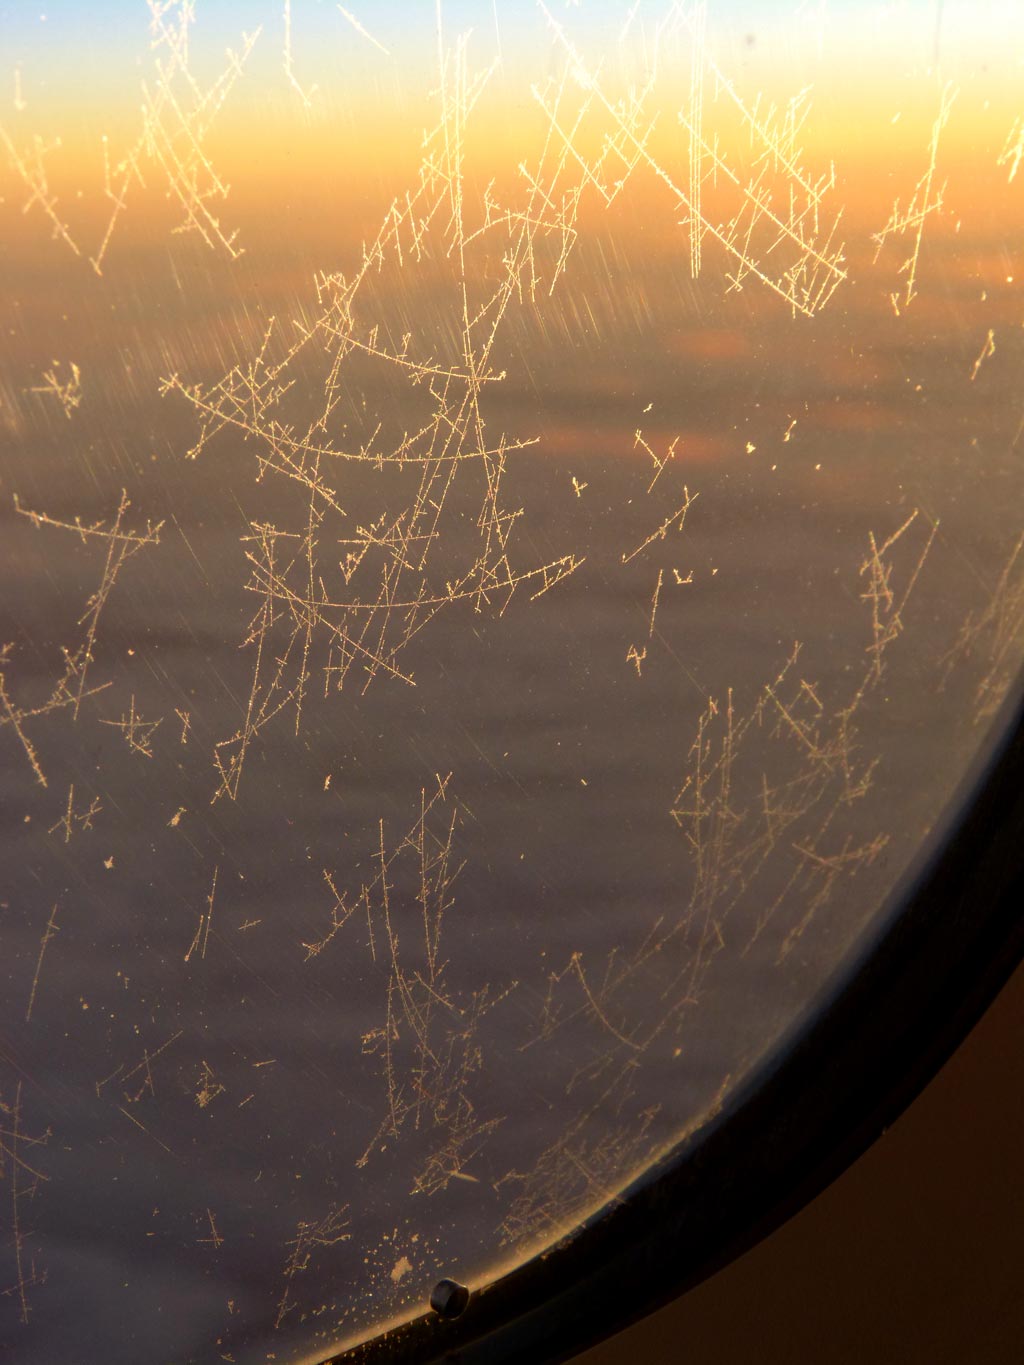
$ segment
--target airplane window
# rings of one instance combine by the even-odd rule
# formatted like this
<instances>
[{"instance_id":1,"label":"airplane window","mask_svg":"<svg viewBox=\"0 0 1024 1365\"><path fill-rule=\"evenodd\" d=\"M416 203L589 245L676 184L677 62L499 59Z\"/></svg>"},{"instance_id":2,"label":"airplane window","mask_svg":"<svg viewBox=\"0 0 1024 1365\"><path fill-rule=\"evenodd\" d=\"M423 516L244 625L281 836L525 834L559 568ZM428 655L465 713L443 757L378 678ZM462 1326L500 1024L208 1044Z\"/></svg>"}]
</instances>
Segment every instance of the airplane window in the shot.
<instances>
[{"instance_id":1,"label":"airplane window","mask_svg":"<svg viewBox=\"0 0 1024 1365\"><path fill-rule=\"evenodd\" d=\"M0 1026L0 1344L25 1365L91 1356L114 1364L319 1361L382 1340L414 1359L442 1334L507 1274L534 1273L674 1152L689 1152L761 1087L899 919L1008 743L1024 649L1024 98L1024 12L1005 5L714 0L230 0L41 0L0 12Z\"/></svg>"}]
</instances>

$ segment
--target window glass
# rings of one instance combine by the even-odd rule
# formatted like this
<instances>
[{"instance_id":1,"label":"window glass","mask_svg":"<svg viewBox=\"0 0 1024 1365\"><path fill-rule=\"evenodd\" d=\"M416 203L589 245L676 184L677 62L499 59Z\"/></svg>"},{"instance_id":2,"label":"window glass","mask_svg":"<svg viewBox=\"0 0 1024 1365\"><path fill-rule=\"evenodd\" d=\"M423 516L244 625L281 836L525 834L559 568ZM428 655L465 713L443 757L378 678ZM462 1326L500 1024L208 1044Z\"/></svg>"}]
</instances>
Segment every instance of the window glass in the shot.
<instances>
[{"instance_id":1,"label":"window glass","mask_svg":"<svg viewBox=\"0 0 1024 1365\"><path fill-rule=\"evenodd\" d=\"M828 997L830 984L885 925L892 894L993 739L994 718L1022 662L1023 11L998 4L503 0L39 2L0 13L0 1192L9 1233L0 1246L0 1342L20 1362L78 1358L83 1341L115 1363L312 1360L421 1310L442 1276L475 1286L561 1238L722 1105Z\"/></svg>"}]
</instances>

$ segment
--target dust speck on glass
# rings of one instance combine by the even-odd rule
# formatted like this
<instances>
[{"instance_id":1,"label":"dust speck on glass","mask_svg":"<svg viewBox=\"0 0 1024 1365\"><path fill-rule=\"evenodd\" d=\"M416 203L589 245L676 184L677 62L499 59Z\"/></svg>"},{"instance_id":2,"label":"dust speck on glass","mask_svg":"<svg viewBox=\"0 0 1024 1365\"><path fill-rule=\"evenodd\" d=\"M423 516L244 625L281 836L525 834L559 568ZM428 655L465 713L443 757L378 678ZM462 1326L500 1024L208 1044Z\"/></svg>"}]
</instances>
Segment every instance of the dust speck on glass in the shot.
<instances>
[{"instance_id":1,"label":"dust speck on glass","mask_svg":"<svg viewBox=\"0 0 1024 1365\"><path fill-rule=\"evenodd\" d=\"M323 0L41 0L0 10L0 1202L0 1345L25 1365L79 1358L82 1341L111 1365L312 1360L425 1310L441 1281L471 1288L561 1238L686 1133L696 1132L791 1032L879 923L880 909L980 752L1023 655L1024 12L1004 5L767 0Z\"/></svg>"}]
</instances>

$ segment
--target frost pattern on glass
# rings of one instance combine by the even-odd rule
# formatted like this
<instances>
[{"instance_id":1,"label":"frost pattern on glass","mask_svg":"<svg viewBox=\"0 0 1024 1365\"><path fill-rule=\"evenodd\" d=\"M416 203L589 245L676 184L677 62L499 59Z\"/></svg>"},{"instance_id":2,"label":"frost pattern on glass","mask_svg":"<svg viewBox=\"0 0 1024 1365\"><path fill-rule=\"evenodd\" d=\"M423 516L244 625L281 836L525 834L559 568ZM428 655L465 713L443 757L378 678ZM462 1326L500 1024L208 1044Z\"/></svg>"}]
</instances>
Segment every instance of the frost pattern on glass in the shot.
<instances>
[{"instance_id":1,"label":"frost pattern on glass","mask_svg":"<svg viewBox=\"0 0 1024 1365\"><path fill-rule=\"evenodd\" d=\"M2 20L0 434L0 948L6 984L0 1078L0 1349L29 1364L73 1357L86 1338L110 1361L301 1361L339 1351L426 1309L431 1286L448 1275L473 1287L560 1239L728 1105L862 944L979 751L1020 671L1024 632L1020 468L1022 119L1009 34L979 9L970 25L913 4L878 19L864 91L865 41L842 6L666 0L339 4L115 0L79 14Z\"/></svg>"}]
</instances>

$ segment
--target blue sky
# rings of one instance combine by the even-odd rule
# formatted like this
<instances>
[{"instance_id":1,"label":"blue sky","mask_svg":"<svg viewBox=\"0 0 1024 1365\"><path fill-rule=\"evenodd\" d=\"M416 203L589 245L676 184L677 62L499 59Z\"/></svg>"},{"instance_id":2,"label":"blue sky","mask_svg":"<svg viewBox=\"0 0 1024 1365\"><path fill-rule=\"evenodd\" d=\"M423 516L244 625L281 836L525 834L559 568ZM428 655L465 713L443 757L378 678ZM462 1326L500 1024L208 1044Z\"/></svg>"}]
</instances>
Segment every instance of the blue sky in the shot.
<instances>
[{"instance_id":1,"label":"blue sky","mask_svg":"<svg viewBox=\"0 0 1024 1365\"><path fill-rule=\"evenodd\" d=\"M809 54L824 38L826 49L847 59L906 60L917 65L932 58L938 31L945 64L990 60L1019 70L1024 56L1024 5L1017 0L821 0L708 0L708 29L721 52L770 69L772 64ZM149 14L143 0L0 0L0 118L15 68L21 67L26 99L33 88L50 96L54 85L71 80L78 89L132 97L149 64ZM243 31L263 30L251 63L263 81L282 68L284 0L197 0L192 50L200 75L219 71L226 47L237 47ZM337 80L346 69L382 75L377 69L386 58L347 21L335 0L291 0L293 61L313 81L321 75ZM500 50L505 60L537 58L545 43L545 27L535 0L442 0L443 23L448 37L474 29L473 57L484 64ZM345 7L406 70L431 71L436 55L435 0L346 0ZM546 0L552 13L565 19L583 45L606 52L613 50L634 0ZM665 11L667 0L640 0L630 30L638 42L645 21L649 29ZM747 34L757 37L757 50L747 50Z\"/></svg>"}]
</instances>

